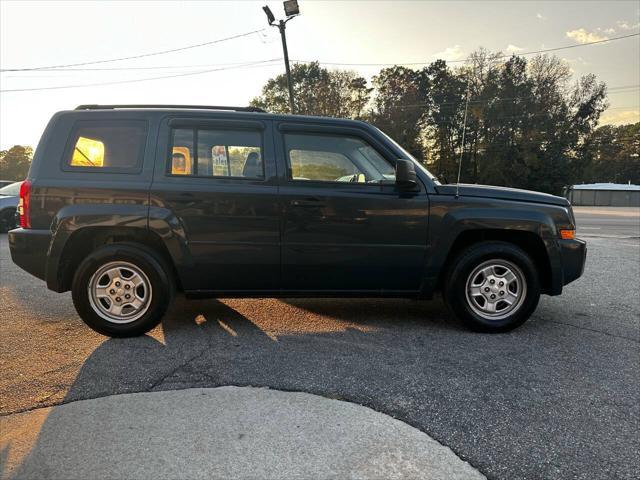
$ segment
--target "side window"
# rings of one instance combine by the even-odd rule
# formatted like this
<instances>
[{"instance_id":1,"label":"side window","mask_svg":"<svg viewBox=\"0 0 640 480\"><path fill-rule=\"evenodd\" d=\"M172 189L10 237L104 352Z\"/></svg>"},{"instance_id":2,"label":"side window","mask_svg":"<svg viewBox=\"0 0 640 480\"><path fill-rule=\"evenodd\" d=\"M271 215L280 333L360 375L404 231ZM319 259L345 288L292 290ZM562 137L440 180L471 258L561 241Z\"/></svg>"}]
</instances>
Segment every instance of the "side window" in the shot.
<instances>
[{"instance_id":1,"label":"side window","mask_svg":"<svg viewBox=\"0 0 640 480\"><path fill-rule=\"evenodd\" d=\"M131 171L139 169L142 163L146 138L146 121L109 121L95 121L77 122L72 138L72 148L66 160L67 168L95 169L97 171Z\"/></svg>"},{"instance_id":2,"label":"side window","mask_svg":"<svg viewBox=\"0 0 640 480\"><path fill-rule=\"evenodd\" d=\"M358 176L361 174L356 165L352 162L344 154L325 151L320 151L297 149L290 149L289 154L291 178L297 180L334 181L340 181L344 178Z\"/></svg>"},{"instance_id":3,"label":"side window","mask_svg":"<svg viewBox=\"0 0 640 480\"><path fill-rule=\"evenodd\" d=\"M186 175L211 177L264 178L264 171L262 141L262 134L258 131L198 129L174 129L172 136L171 157L169 161L167 171L173 175Z\"/></svg>"},{"instance_id":4,"label":"side window","mask_svg":"<svg viewBox=\"0 0 640 480\"><path fill-rule=\"evenodd\" d=\"M346 182L357 183L379 183L386 180L394 180L394 168L375 149L359 138L346 136L313 134L284 134L290 180L299 181Z\"/></svg>"}]
</instances>

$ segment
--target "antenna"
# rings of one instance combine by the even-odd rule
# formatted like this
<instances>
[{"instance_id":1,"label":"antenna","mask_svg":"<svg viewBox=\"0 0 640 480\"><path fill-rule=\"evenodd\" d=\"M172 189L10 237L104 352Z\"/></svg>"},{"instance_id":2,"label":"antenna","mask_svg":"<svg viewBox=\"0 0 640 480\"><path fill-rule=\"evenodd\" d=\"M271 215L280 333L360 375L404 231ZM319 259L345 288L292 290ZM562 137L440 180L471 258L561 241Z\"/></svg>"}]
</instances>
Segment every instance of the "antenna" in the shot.
<instances>
[{"instance_id":1,"label":"antenna","mask_svg":"<svg viewBox=\"0 0 640 480\"><path fill-rule=\"evenodd\" d=\"M467 115L468 109L470 90L470 85L468 79L467 86L465 106L463 125L462 143L461 148L459 164L456 186L456 192L455 197L458 198L459 196L459 186L460 182L461 174L462 163L464 150L466 130Z\"/></svg>"}]
</instances>

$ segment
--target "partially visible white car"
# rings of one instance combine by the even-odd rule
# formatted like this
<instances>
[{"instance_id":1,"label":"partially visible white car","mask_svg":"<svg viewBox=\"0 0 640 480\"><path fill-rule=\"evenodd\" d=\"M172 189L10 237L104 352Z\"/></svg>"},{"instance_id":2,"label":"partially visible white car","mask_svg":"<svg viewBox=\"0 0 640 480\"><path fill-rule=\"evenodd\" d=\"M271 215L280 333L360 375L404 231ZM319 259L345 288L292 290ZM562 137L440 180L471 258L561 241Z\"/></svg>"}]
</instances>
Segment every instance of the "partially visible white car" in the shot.
<instances>
[{"instance_id":1,"label":"partially visible white car","mask_svg":"<svg viewBox=\"0 0 640 480\"><path fill-rule=\"evenodd\" d=\"M22 182L15 182L0 188L0 232L4 233L16 227L16 211L19 201L19 193Z\"/></svg>"}]
</instances>

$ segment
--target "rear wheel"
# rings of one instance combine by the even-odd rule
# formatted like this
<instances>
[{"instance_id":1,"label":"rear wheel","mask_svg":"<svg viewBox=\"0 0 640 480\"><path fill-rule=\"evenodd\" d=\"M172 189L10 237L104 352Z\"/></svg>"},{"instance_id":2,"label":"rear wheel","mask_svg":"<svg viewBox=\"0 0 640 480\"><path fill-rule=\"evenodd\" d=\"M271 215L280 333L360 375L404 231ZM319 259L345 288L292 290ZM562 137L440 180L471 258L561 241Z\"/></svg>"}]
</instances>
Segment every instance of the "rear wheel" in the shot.
<instances>
[{"instance_id":1,"label":"rear wheel","mask_svg":"<svg viewBox=\"0 0 640 480\"><path fill-rule=\"evenodd\" d=\"M538 303L541 291L537 269L531 258L521 248L506 242L482 242L466 249L457 256L445 279L444 296L446 303L455 316L473 329L488 332L503 332L513 329L525 322L534 311Z\"/></svg>"},{"instance_id":2,"label":"rear wheel","mask_svg":"<svg viewBox=\"0 0 640 480\"><path fill-rule=\"evenodd\" d=\"M114 337L125 337L141 335L155 327L161 320L169 305L173 292L173 283L168 269L160 259L142 247L126 244L114 244L100 248L87 257L79 266L73 279L72 290L73 301L78 313L85 323L99 333Z\"/></svg>"}]
</instances>

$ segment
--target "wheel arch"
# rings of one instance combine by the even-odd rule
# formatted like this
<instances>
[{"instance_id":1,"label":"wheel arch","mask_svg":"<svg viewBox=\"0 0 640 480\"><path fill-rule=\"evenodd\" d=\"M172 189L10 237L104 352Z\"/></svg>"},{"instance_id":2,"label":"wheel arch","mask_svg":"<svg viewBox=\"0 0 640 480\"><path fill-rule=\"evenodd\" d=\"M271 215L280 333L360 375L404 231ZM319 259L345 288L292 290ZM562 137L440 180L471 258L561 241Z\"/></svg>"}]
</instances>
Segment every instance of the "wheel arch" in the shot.
<instances>
[{"instance_id":1,"label":"wheel arch","mask_svg":"<svg viewBox=\"0 0 640 480\"><path fill-rule=\"evenodd\" d=\"M461 252L472 245L487 241L500 241L512 244L520 248L531 257L538 270L540 278L542 291L547 292L551 289L552 283L552 273L550 260L545 243L539 235L531 231L523 230L481 229L473 229L460 232L453 242L444 260L443 267L440 271L436 284L437 288L441 288L443 283L447 268Z\"/></svg>"},{"instance_id":2,"label":"wheel arch","mask_svg":"<svg viewBox=\"0 0 640 480\"><path fill-rule=\"evenodd\" d=\"M181 289L180 280L173 259L166 245L158 234L145 228L131 227L88 226L72 231L64 241L59 255L50 255L47 267L47 283L49 288L58 292L70 291L74 273L81 262L89 254L102 246L117 243L127 243L150 250L166 267L175 280L177 287Z\"/></svg>"},{"instance_id":3,"label":"wheel arch","mask_svg":"<svg viewBox=\"0 0 640 480\"><path fill-rule=\"evenodd\" d=\"M0 227L4 227L3 223L6 221L11 222L14 226L16 223L15 218L17 207L13 206L6 206L0 209ZM7 231L9 228L10 224L7 224Z\"/></svg>"}]
</instances>

